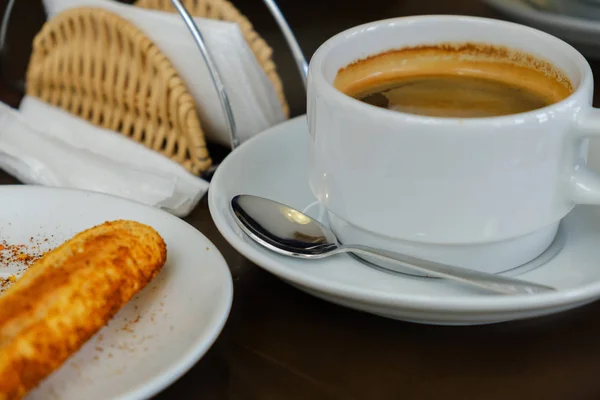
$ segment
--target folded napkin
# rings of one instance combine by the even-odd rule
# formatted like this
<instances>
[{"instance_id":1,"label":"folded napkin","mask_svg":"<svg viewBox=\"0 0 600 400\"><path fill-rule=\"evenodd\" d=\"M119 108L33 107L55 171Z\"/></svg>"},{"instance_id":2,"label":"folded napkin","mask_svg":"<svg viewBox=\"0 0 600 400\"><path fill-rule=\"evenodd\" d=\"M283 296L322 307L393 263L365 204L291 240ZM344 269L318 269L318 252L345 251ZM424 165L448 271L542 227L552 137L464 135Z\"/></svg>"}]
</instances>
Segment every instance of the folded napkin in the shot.
<instances>
[{"instance_id":1,"label":"folded napkin","mask_svg":"<svg viewBox=\"0 0 600 400\"><path fill-rule=\"evenodd\" d=\"M178 14L141 8L108 0L43 0L48 19L68 9L79 7L98 7L117 14L131 22L144 32L169 59L185 83L196 102L202 126L205 131L206 139L229 146L229 137L225 116L221 109L218 94L214 87L204 60L184 22ZM277 93L245 40L241 31L236 23L200 18L194 18L204 38L218 69L229 98L236 123L237 131L241 142L284 120L285 116Z\"/></svg>"},{"instance_id":2,"label":"folded napkin","mask_svg":"<svg viewBox=\"0 0 600 400\"><path fill-rule=\"evenodd\" d=\"M132 140L115 132L99 128L58 108L47 104L33 97L25 96L18 111L0 101L0 167L24 183L60 187L75 188L106 193L123 197L162 209L181 217L188 215L208 188L207 182L191 174L178 164Z\"/></svg>"}]
</instances>

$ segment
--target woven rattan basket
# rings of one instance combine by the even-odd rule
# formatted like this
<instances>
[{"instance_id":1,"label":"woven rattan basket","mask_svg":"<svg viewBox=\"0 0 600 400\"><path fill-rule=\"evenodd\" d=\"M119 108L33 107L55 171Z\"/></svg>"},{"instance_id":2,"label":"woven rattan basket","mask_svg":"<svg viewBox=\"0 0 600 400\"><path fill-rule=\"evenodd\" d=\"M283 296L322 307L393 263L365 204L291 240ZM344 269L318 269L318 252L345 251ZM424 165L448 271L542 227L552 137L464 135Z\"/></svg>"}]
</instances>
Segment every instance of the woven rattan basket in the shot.
<instances>
[{"instance_id":1,"label":"woven rattan basket","mask_svg":"<svg viewBox=\"0 0 600 400\"><path fill-rule=\"evenodd\" d=\"M211 163L193 99L171 63L152 42L132 24L113 13L97 8L77 8L65 11L46 23L35 39L27 73L26 93L83 118L98 126L119 132L170 158L195 174L200 174L210 167Z\"/></svg>"},{"instance_id":2,"label":"woven rattan basket","mask_svg":"<svg viewBox=\"0 0 600 400\"><path fill-rule=\"evenodd\" d=\"M272 59L272 50L265 41L257 33L248 19L243 15L227 0L181 0L181 2L192 16L234 22L238 24L246 41L274 88L279 98L285 116L289 117L289 108L284 95L282 82L276 70L276 66ZM176 11L170 0L138 0L133 4L139 7L163 11L176 12Z\"/></svg>"}]
</instances>

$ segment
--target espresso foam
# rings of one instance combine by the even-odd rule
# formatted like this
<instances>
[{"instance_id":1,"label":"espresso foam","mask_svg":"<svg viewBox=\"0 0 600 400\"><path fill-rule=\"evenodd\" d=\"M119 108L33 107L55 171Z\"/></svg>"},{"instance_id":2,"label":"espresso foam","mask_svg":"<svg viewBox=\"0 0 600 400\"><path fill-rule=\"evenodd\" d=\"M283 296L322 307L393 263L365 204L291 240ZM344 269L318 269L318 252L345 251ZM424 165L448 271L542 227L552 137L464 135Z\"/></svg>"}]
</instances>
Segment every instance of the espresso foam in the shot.
<instances>
[{"instance_id":1,"label":"espresso foam","mask_svg":"<svg viewBox=\"0 0 600 400\"><path fill-rule=\"evenodd\" d=\"M353 97L360 99L367 97L371 94L388 90L409 81L420 82L429 81L429 87L422 85L426 93L434 90L436 81L445 83L446 87L438 85L441 95L437 105L431 104L435 108L444 102L443 95L450 99L448 90L460 90L466 94L468 80L463 80L461 89L458 78L454 89L445 77L470 77L483 88L487 90L489 95L500 93L493 85L500 84L520 92L522 96L516 98L536 104L536 96L541 102L537 108L557 102L569 96L573 91L572 84L563 72L549 63L524 53L497 46L473 44L443 44L436 46L423 46L392 50L357 61L339 70L333 84L337 89ZM520 107L504 107L497 115L508 113L519 112ZM405 101L397 110L409 112L415 105ZM454 107L472 107L476 100L475 96L463 105L457 103ZM422 104L419 107L427 106L423 103L425 96L419 99L415 97L416 91L405 93ZM475 92L484 102L492 99L481 97L482 90ZM507 104L515 100L505 96L504 100ZM457 112L451 111L441 115L453 116ZM424 115L439 115L435 112L430 113L424 111ZM474 112L472 116L479 116L478 112ZM528 108L523 104L523 110Z\"/></svg>"}]
</instances>

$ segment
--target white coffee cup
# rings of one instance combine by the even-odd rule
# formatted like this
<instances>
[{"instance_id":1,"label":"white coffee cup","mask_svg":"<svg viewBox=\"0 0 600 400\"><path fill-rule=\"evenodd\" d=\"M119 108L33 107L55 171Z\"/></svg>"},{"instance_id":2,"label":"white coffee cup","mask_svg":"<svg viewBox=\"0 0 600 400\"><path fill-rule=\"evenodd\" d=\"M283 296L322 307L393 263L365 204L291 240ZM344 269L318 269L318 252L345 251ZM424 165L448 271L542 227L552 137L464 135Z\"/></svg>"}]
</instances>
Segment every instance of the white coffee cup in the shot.
<instances>
[{"instance_id":1,"label":"white coffee cup","mask_svg":"<svg viewBox=\"0 0 600 400\"><path fill-rule=\"evenodd\" d=\"M308 102L310 185L314 194L327 210L332 228L343 243L360 243L468 268L495 273L522 265L541 254L555 238L560 221L578 204L600 204L600 178L586 168L588 137L600 135L600 110L592 108L593 78L590 66L581 54L568 44L546 33L514 23L482 18L455 16L419 16L384 20L352 28L329 39L316 51L309 64ZM443 42L476 42L509 47L548 61L567 75L576 90L565 100L535 111L499 117L459 119L426 117L378 108L356 100L337 90L332 83L339 69L359 59L397 48Z\"/></svg>"}]
</instances>

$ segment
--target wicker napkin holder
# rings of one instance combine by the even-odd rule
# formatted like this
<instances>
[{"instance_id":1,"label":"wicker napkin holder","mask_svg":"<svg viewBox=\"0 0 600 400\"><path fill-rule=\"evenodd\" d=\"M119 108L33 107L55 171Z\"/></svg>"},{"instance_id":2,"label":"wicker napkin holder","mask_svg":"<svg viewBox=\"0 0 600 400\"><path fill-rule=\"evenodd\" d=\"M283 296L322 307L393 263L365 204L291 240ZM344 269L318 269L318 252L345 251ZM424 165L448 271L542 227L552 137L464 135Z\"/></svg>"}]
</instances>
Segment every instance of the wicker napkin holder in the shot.
<instances>
[{"instance_id":1,"label":"wicker napkin holder","mask_svg":"<svg viewBox=\"0 0 600 400\"><path fill-rule=\"evenodd\" d=\"M193 98L169 60L146 35L129 22L118 15L101 9L83 7L66 11L47 22L35 38L27 74L26 93L65 110L98 126L116 131L177 162L193 174L201 175L210 170L212 164ZM281 82L271 57L272 50L253 29L249 21L227 0L182 0L192 16L216 19L238 23L247 42L276 91L286 115L288 110ZM175 11L168 0L138 0L136 6L165 11Z\"/></svg>"}]
</instances>

